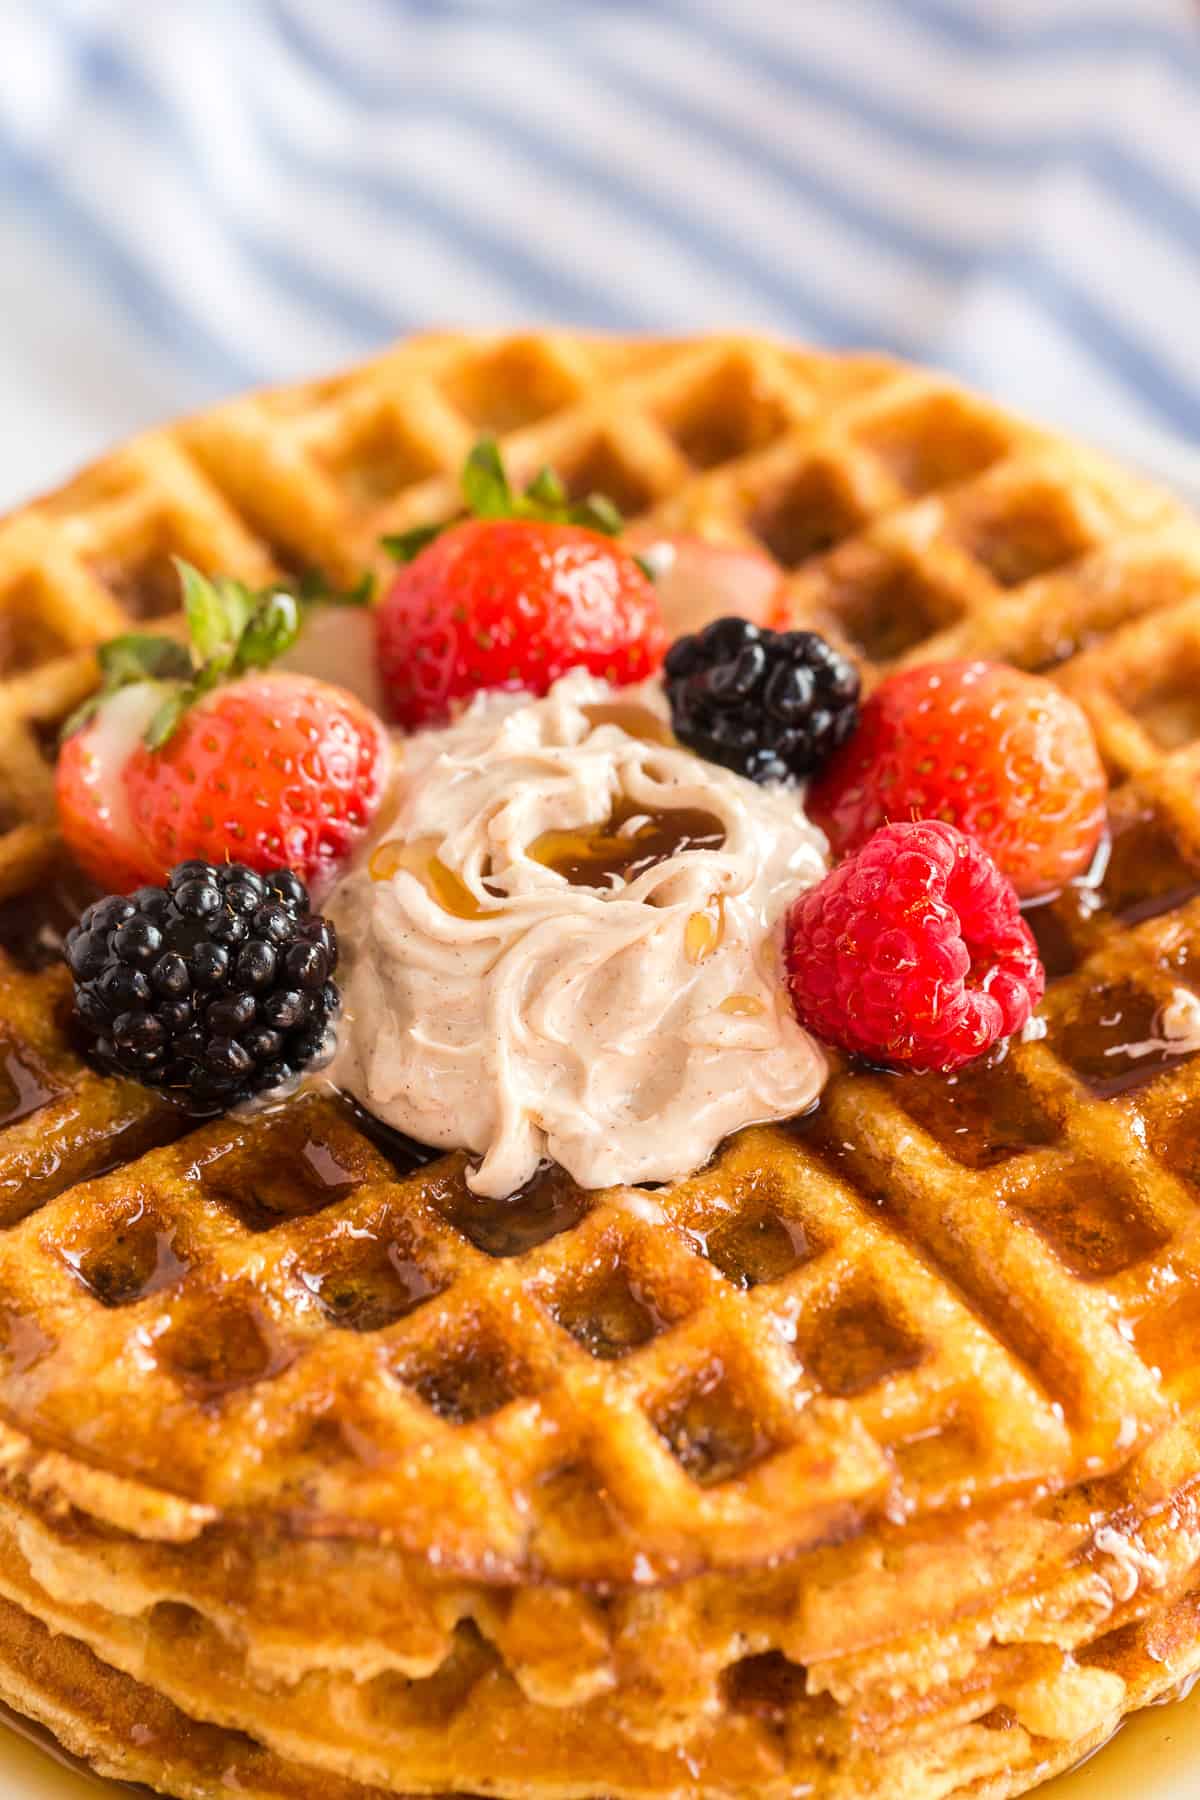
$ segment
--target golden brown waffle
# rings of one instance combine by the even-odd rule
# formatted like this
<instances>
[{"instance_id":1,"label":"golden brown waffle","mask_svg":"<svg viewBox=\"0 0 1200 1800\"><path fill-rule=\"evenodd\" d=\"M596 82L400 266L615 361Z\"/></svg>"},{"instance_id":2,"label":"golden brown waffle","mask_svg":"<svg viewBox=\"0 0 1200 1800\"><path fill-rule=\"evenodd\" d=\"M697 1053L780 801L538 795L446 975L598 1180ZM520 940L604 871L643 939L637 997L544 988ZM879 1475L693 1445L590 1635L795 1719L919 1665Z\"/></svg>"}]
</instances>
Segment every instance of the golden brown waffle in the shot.
<instances>
[{"instance_id":1,"label":"golden brown waffle","mask_svg":"<svg viewBox=\"0 0 1200 1800\"><path fill-rule=\"evenodd\" d=\"M297 1694L306 1734L283 1753L328 1767L360 1675L440 1723L423 1747L401 1733L370 1781L542 1794L730 1792L736 1766L765 1794L816 1759L828 1795L1016 1793L1150 1691L1076 1678L1098 1640L1194 1581L1200 1538L1185 1521L1200 1455L1192 1425L1200 1352L1195 1035L1163 1040L1163 1008L1186 1021L1199 963L1200 528L1157 491L921 372L740 341L612 345L563 335L521 340L422 339L336 381L242 400L124 450L0 528L0 936L0 1532L10 1547L2 1591L195 1714L284 1743ZM765 545L784 568L793 615L843 640L873 680L897 660L984 653L1055 673L1088 707L1117 786L1108 872L1036 911L1053 985L1042 1038L951 1081L840 1073L804 1127L744 1133L705 1172L667 1192L584 1195L555 1178L500 1206L470 1196L455 1158L417 1169L320 1096L190 1132L140 1088L91 1075L72 1050L53 942L79 900L54 838L50 755L55 725L94 679L90 644L174 606L171 553L251 579L315 564L345 581L378 560L377 537L453 511L457 465L479 429L497 430L518 479L553 460L577 494L598 488L665 527ZM153 1631L182 1612L198 1652L156 1648ZM163 1761L169 1791L200 1792L183 1746ZM867 1787L866 1761L888 1744L898 1786ZM228 1696L281 1689L284 1724L256 1695L234 1719ZM281 1766L263 1793L307 1791Z\"/></svg>"},{"instance_id":2,"label":"golden brown waffle","mask_svg":"<svg viewBox=\"0 0 1200 1800\"><path fill-rule=\"evenodd\" d=\"M158 1692L105 1663L76 1637L52 1634L33 1614L0 1598L0 1700L49 1729L72 1753L118 1780L143 1782L186 1800L208 1800L232 1792L258 1800L393 1800L398 1790L290 1759L235 1729L192 1718ZM1123 1709L1114 1706L1074 1737L1031 1735L1003 1707L990 1710L976 1723L942 1730L938 1745L889 1763L874 1753L850 1773L849 1800L942 1800L953 1792L977 1800L1008 1800L1091 1755L1119 1727ZM1194 1677L1200 1661L1200 1599L1194 1590L1167 1601L1143 1619L1108 1634L1092 1644L1080 1674L1097 1688L1121 1693L1127 1706L1143 1706L1167 1698ZM739 1761L724 1768L724 1784L703 1790L729 1796L827 1796L828 1757L819 1748L806 1766L817 1782L804 1787L782 1784L767 1767L796 1728L804 1703L774 1670L746 1700L743 1727L729 1748ZM698 1764L673 1769L680 1800L697 1792ZM621 1752L611 1743L599 1746L607 1782L617 1773ZM452 1730L454 1710L441 1695L433 1715ZM1068 1730L1072 1699L1062 1696L1060 1719L1044 1721ZM774 1757L755 1756L756 1743L774 1745ZM956 1783L956 1773L966 1774L969 1787Z\"/></svg>"}]
</instances>

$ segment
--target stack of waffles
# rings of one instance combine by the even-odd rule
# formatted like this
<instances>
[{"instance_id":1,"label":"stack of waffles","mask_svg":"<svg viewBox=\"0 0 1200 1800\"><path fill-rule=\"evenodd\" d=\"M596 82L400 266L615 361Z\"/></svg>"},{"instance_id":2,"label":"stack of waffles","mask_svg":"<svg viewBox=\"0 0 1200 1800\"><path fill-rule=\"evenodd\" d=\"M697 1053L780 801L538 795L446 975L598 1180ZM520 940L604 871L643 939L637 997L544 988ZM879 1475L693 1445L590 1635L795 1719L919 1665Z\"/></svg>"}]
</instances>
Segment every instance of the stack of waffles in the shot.
<instances>
[{"instance_id":1,"label":"stack of waffles","mask_svg":"<svg viewBox=\"0 0 1200 1800\"><path fill-rule=\"evenodd\" d=\"M518 1797L813 1796L815 1800L1002 1800L1068 1764L1200 1667L1200 609L1200 527L1163 495L928 375L871 358L838 359L737 340L645 345L551 337L419 340L343 378L240 401L128 447L0 527L0 1694L101 1770L182 1796L354 1800L446 1791ZM315 566L345 582L379 561L378 539L456 509L455 470L480 430L497 432L516 478L552 461L577 493L598 489L662 528L765 546L784 571L793 612L853 651L870 682L897 663L977 653L1052 673L1088 709L1114 782L1111 848L1089 878L1031 913L1052 979L1039 1035L952 1079L839 1070L810 1119L739 1135L702 1172L670 1189L583 1193L553 1171L501 1204L470 1195L457 1157L426 1161L320 1092L190 1130L146 1090L90 1071L73 1047L57 939L81 897L55 839L51 763L55 727L95 680L91 645L177 605L171 554L254 581Z\"/></svg>"}]
</instances>

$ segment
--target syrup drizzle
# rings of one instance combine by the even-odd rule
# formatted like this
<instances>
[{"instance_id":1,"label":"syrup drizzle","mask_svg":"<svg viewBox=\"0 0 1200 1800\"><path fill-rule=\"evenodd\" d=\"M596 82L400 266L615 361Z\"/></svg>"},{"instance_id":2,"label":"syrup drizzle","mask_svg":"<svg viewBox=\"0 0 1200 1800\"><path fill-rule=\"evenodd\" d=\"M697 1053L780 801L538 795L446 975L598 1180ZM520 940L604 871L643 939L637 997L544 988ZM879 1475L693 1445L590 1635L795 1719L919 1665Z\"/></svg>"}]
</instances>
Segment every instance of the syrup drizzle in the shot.
<instances>
[{"instance_id":1,"label":"syrup drizzle","mask_svg":"<svg viewBox=\"0 0 1200 1800\"><path fill-rule=\"evenodd\" d=\"M440 1208L450 1224L487 1255L500 1259L519 1255L576 1226L588 1208L588 1196L555 1164L545 1163L524 1186L502 1200L479 1196L458 1182L448 1190Z\"/></svg>"},{"instance_id":2,"label":"syrup drizzle","mask_svg":"<svg viewBox=\"0 0 1200 1800\"><path fill-rule=\"evenodd\" d=\"M166 1229L147 1212L140 1200L106 1240L97 1246L62 1252L65 1261L92 1296L110 1309L132 1304L175 1284L187 1273L190 1265L177 1249L175 1231Z\"/></svg>"},{"instance_id":3,"label":"syrup drizzle","mask_svg":"<svg viewBox=\"0 0 1200 1800\"><path fill-rule=\"evenodd\" d=\"M1051 974L1066 973L1077 963L1070 925L1083 929L1103 910L1130 925L1174 909L1200 893L1200 874L1183 862L1153 813L1147 812L1120 829L1096 866L1062 892L1027 909ZM715 816L690 809L648 813L623 800L608 821L585 832L543 834L531 852L574 885L603 886L618 878L629 881L682 849L720 849L725 833ZM1200 1757L1200 1694L1186 1704L1191 1682L1119 1727L1117 1746L1043 1790L1047 1800L1112 1800L1146 1786L1146 1751L1173 1744L1179 1748L1149 1773L1189 1784ZM1075 1063L1094 1092L1107 1097L1137 1086L1189 1053L1159 1033L1159 1007L1142 994L1116 1004L1102 993L1079 1030L1094 1039L1097 1068L1091 1073ZM511 1256L576 1223L585 1206L560 1171L546 1169L517 1194L497 1203L468 1195L452 1221L491 1256ZM23 967L40 968L58 959L63 935L91 894L75 894L64 880L37 897L0 906L0 943ZM379 847L369 867L376 880L411 867L447 911L470 920L487 912L426 844L392 843ZM55 1800L78 1790L149 1794L144 1787L102 1780L38 1726L0 1706L0 1725L57 1766ZM0 1127L29 1115L54 1095L13 1048L0 1047ZM753 1278L769 1279L807 1254L802 1228L773 1218L756 1222L756 1244L763 1262ZM634 1311L625 1300L612 1320L605 1316L596 1355L610 1354L660 1327L658 1317L638 1292ZM585 708L592 725L616 724L632 736L669 744L669 729L647 709L616 703ZM18 1370L30 1367L52 1345L33 1323L0 1317L0 1340ZM436 1155L371 1121L371 1133L405 1173ZM399 1296L414 1304L426 1296L425 1277L389 1246L386 1259ZM306 1146L315 1185L338 1189L347 1175L323 1145ZM149 1293L182 1270L171 1245L155 1235ZM696 960L709 953L718 927L708 914L696 914ZM242 1370L232 1383L188 1367L186 1355L178 1359L192 1380L206 1376L216 1392L241 1384ZM730 996L722 1010L749 1013L762 1007L751 996ZM250 1359L273 1360L265 1341ZM0 1779L6 1766L6 1750L0 1742Z\"/></svg>"},{"instance_id":4,"label":"syrup drizzle","mask_svg":"<svg viewBox=\"0 0 1200 1800\"><path fill-rule=\"evenodd\" d=\"M437 857L437 839L419 839L411 842L392 840L381 843L371 856L368 866L371 878L376 881L390 880L402 871L409 871L420 879L436 902L448 913L467 920L478 920L487 917L487 911L455 873Z\"/></svg>"},{"instance_id":5,"label":"syrup drizzle","mask_svg":"<svg viewBox=\"0 0 1200 1800\"><path fill-rule=\"evenodd\" d=\"M603 889L620 881L631 883L650 869L676 855L690 851L717 851L725 842L724 826L715 815L699 808L649 809L626 797L620 797L607 820L580 830L548 830L530 844L529 855L536 861L556 871L572 885Z\"/></svg>"},{"instance_id":6,"label":"syrup drizzle","mask_svg":"<svg viewBox=\"0 0 1200 1800\"><path fill-rule=\"evenodd\" d=\"M1050 981L1071 973L1088 953L1096 928L1113 920L1130 927L1180 908L1200 894L1200 870L1185 858L1156 809L1148 806L1130 817L1118 818L1102 840L1089 868L1062 888L1028 902L1023 909Z\"/></svg>"},{"instance_id":7,"label":"syrup drizzle","mask_svg":"<svg viewBox=\"0 0 1200 1800\"><path fill-rule=\"evenodd\" d=\"M1072 1770L1037 1791L1038 1800L1127 1800L1135 1793L1147 1800L1190 1800L1200 1756L1200 1695L1192 1679L1124 1722L1111 1739ZM0 1704L0 1792L10 1795L16 1783L29 1784L30 1800L99 1800L102 1794L137 1796L139 1800L152 1800L149 1788L100 1778L82 1760L71 1755L43 1728ZM24 1797L25 1785L14 1790Z\"/></svg>"},{"instance_id":8,"label":"syrup drizzle","mask_svg":"<svg viewBox=\"0 0 1200 1800\"><path fill-rule=\"evenodd\" d=\"M58 875L31 892L24 892L0 904L0 948L21 968L35 972L56 963L61 957L66 933L76 922L83 909L100 896L100 890L77 871L72 870Z\"/></svg>"},{"instance_id":9,"label":"syrup drizzle","mask_svg":"<svg viewBox=\"0 0 1200 1800\"><path fill-rule=\"evenodd\" d=\"M14 1045L0 1040L0 1129L13 1124L37 1111L54 1097L55 1091L29 1059Z\"/></svg>"},{"instance_id":10,"label":"syrup drizzle","mask_svg":"<svg viewBox=\"0 0 1200 1800\"><path fill-rule=\"evenodd\" d=\"M1091 989L1069 1018L1049 1033L1052 1046L1081 1078L1094 1096L1106 1100L1147 1084L1158 1074L1185 1061L1200 1052L1200 1039L1193 1035L1173 1036L1166 1031L1164 1019L1167 1007L1160 998L1129 983Z\"/></svg>"},{"instance_id":11,"label":"syrup drizzle","mask_svg":"<svg viewBox=\"0 0 1200 1800\"><path fill-rule=\"evenodd\" d=\"M438 1282L388 1233L356 1229L351 1238L341 1238L317 1269L300 1271L299 1279L327 1319L337 1328L370 1333L394 1323L440 1291Z\"/></svg>"}]
</instances>

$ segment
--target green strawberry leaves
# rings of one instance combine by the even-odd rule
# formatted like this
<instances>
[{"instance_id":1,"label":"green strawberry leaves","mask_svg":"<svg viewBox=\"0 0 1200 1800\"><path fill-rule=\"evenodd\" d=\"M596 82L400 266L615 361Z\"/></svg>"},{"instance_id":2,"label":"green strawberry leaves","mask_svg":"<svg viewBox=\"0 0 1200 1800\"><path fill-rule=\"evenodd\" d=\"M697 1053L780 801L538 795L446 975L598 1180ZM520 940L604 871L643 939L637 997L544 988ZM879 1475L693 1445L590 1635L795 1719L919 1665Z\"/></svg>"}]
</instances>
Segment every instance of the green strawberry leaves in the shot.
<instances>
[{"instance_id":1,"label":"green strawberry leaves","mask_svg":"<svg viewBox=\"0 0 1200 1800\"><path fill-rule=\"evenodd\" d=\"M580 525L608 536L617 536L623 528L622 516L613 502L601 494L591 494L578 501L572 501L562 480L552 468L544 466L522 492L514 491L508 478L497 440L486 435L478 440L467 457L461 476L461 490L470 516L479 519L521 519L549 523ZM382 538L382 546L400 563L409 563L458 519L442 523L419 526L403 533Z\"/></svg>"},{"instance_id":2,"label":"green strawberry leaves","mask_svg":"<svg viewBox=\"0 0 1200 1800\"><path fill-rule=\"evenodd\" d=\"M191 663L185 646L173 639L144 634L135 633L116 638L101 646L96 655L106 684L121 686L142 679L162 680L179 678L189 672Z\"/></svg>"},{"instance_id":3,"label":"green strawberry leaves","mask_svg":"<svg viewBox=\"0 0 1200 1800\"><path fill-rule=\"evenodd\" d=\"M507 478L498 444L494 438L486 437L478 441L469 454L461 476L461 489L470 512L478 518L507 518L515 516L518 503Z\"/></svg>"},{"instance_id":4,"label":"green strawberry leaves","mask_svg":"<svg viewBox=\"0 0 1200 1800\"><path fill-rule=\"evenodd\" d=\"M294 584L281 583L255 591L239 580L221 576L209 577L181 558L174 559L180 578L187 640L133 632L109 641L97 650L102 684L67 720L60 734L63 740L88 724L108 697L132 685L151 683L161 688L163 696L143 735L147 748L158 749L168 742L188 709L213 688L252 669L266 669L297 642L307 611L315 604L367 606L373 595L373 578L369 575L348 591L333 590L319 573L311 572Z\"/></svg>"},{"instance_id":5,"label":"green strawberry leaves","mask_svg":"<svg viewBox=\"0 0 1200 1800\"><path fill-rule=\"evenodd\" d=\"M385 535L379 540L382 546L398 563L409 564L447 528L447 524L418 526L402 533Z\"/></svg>"},{"instance_id":6,"label":"green strawberry leaves","mask_svg":"<svg viewBox=\"0 0 1200 1800\"><path fill-rule=\"evenodd\" d=\"M185 646L176 640L142 633L130 633L108 641L99 647L97 655L102 685L67 718L61 729L60 741L64 741L93 720L105 698L134 683L179 681L189 677L192 669L191 659Z\"/></svg>"}]
</instances>

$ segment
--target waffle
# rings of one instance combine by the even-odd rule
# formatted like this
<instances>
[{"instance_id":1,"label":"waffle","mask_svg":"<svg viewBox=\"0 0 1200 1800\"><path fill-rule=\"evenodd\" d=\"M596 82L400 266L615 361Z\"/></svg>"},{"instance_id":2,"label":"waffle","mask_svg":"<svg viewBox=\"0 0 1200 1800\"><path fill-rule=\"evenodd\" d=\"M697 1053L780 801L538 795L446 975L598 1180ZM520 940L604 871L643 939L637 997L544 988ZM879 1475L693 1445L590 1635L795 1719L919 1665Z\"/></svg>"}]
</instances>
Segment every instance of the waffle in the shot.
<instances>
[{"instance_id":1,"label":"waffle","mask_svg":"<svg viewBox=\"0 0 1200 1800\"><path fill-rule=\"evenodd\" d=\"M1194 1597L1200 1565L1200 1257L1196 1240L1200 858L1200 527L1158 491L921 371L737 340L631 345L560 336L409 342L349 376L243 400L137 441L0 527L0 1695L103 1767L181 1795L211 1793L220 1758L252 1794L480 1791L516 1797L789 1794L881 1800L1014 1795L1075 1758L1200 1661ZM554 1172L499 1205L469 1194L460 1158L427 1162L327 1094L189 1131L147 1090L90 1072L73 1047L57 941L84 896L55 839L51 759L56 724L95 682L94 643L175 608L171 554L256 582L317 567L342 582L381 564L378 538L454 512L460 460L479 430L497 431L516 480L553 461L577 495L599 488L648 525L766 547L783 571L790 612L853 652L869 686L897 663L981 653L1054 674L1088 709L1116 788L1106 866L1030 913L1052 979L1040 1036L950 1080L838 1071L810 1120L740 1134L698 1175L668 1190L583 1193Z\"/></svg>"}]
</instances>

